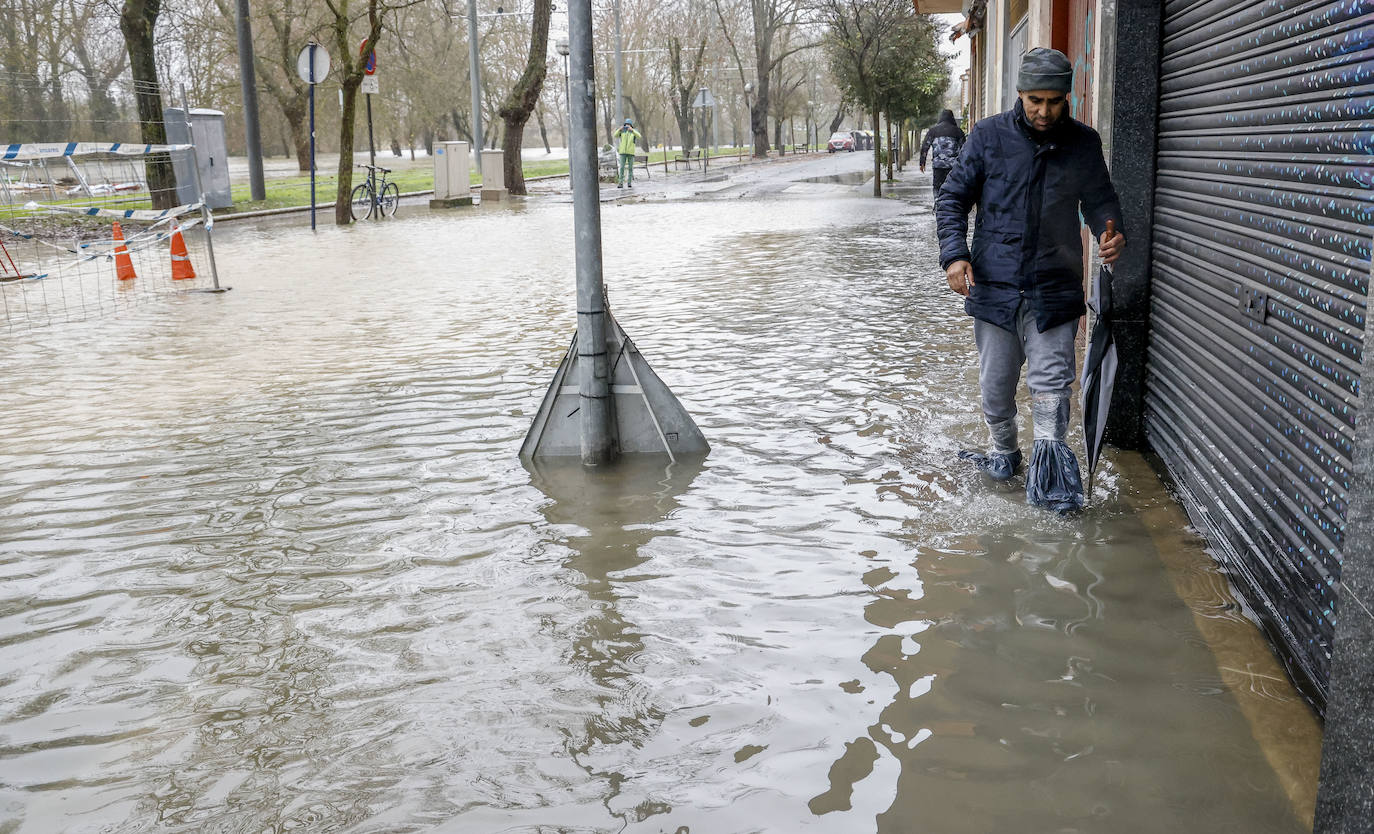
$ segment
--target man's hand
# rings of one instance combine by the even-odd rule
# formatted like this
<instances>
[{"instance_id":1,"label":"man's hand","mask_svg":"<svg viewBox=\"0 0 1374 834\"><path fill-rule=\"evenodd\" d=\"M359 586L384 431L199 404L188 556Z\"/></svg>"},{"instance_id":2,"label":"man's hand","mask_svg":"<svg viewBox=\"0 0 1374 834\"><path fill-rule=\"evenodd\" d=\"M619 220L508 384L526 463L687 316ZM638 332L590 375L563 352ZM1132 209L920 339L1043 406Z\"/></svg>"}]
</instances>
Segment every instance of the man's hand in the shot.
<instances>
[{"instance_id":1,"label":"man's hand","mask_svg":"<svg viewBox=\"0 0 1374 834\"><path fill-rule=\"evenodd\" d=\"M919 171L923 173L924 173L925 169L925 165L920 163L919 167Z\"/></svg>"},{"instance_id":2,"label":"man's hand","mask_svg":"<svg viewBox=\"0 0 1374 834\"><path fill-rule=\"evenodd\" d=\"M1112 264L1118 259L1125 245L1125 236L1115 230L1115 221L1109 220L1106 231L1101 236L1099 240L1099 251L1104 264Z\"/></svg>"},{"instance_id":3,"label":"man's hand","mask_svg":"<svg viewBox=\"0 0 1374 834\"><path fill-rule=\"evenodd\" d=\"M963 260L952 262L947 268L946 273L947 281L951 289L956 293L962 296L967 296L975 284L970 262Z\"/></svg>"}]
</instances>

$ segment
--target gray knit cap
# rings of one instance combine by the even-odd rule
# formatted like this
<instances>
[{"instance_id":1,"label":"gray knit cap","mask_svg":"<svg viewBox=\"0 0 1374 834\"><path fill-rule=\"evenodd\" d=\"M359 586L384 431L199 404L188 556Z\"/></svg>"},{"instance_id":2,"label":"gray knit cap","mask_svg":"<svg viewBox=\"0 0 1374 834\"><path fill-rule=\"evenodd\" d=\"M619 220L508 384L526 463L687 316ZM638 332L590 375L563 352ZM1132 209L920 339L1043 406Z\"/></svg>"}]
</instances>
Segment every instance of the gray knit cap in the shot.
<instances>
[{"instance_id":1,"label":"gray knit cap","mask_svg":"<svg viewBox=\"0 0 1374 834\"><path fill-rule=\"evenodd\" d=\"M1072 89L1073 67L1068 58L1061 51L1040 47L1031 50L1023 56L1017 80L1017 91L1038 90L1050 90L1068 93Z\"/></svg>"}]
</instances>

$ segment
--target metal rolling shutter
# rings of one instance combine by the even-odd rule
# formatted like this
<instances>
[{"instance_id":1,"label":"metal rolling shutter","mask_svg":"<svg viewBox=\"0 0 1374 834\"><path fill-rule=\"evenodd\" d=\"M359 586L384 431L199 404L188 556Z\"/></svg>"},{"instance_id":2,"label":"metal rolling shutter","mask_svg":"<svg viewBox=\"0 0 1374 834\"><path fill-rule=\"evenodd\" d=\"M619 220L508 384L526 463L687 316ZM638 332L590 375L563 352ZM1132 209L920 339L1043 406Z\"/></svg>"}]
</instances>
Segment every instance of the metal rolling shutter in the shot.
<instances>
[{"instance_id":1,"label":"metal rolling shutter","mask_svg":"<svg viewBox=\"0 0 1374 834\"><path fill-rule=\"evenodd\" d=\"M1151 447L1163 458L1191 513L1274 640L1299 685L1324 710L1334 611L1333 581L1339 577L1370 272L1371 166L1374 130L1374 0L1268 0L1169 0L1164 11L1146 428Z\"/></svg>"}]
</instances>

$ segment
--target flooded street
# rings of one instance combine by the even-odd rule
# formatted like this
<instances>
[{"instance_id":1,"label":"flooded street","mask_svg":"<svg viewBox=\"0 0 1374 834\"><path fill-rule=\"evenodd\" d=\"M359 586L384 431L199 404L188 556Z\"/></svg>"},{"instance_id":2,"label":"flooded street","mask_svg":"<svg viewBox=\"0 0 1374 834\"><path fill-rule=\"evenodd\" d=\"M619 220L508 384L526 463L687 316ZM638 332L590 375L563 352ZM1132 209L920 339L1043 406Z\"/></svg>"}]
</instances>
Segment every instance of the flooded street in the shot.
<instances>
[{"instance_id":1,"label":"flooded street","mask_svg":"<svg viewBox=\"0 0 1374 834\"><path fill-rule=\"evenodd\" d=\"M0 456L0 832L837 832L1297 832L1309 829L1319 730L1158 480L1138 455L1108 451L1090 510L1067 520L1028 507L1020 487L993 486L954 457L983 440L970 321L940 275L928 200L875 200L828 172L863 168L863 159L814 160L742 197L713 182L710 196L602 205L610 309L697 421L713 449L700 464L639 463L604 472L522 466L516 454L575 327L571 204L559 196L338 229L222 224L215 243L226 294L172 296L111 318L0 336L5 397Z\"/></svg>"}]
</instances>

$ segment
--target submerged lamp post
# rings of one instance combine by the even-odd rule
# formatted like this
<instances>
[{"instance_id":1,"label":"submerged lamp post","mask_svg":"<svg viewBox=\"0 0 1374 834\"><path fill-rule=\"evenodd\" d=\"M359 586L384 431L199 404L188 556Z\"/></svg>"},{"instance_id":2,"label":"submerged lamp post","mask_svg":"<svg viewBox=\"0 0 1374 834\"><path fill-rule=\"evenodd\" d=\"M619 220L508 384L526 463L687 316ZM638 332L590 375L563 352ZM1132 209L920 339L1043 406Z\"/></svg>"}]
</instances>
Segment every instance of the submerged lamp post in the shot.
<instances>
[{"instance_id":1,"label":"submerged lamp post","mask_svg":"<svg viewBox=\"0 0 1374 834\"><path fill-rule=\"evenodd\" d=\"M480 70L477 37L478 30L476 6L476 0L467 0L467 12L471 106L471 119L473 147L479 172L481 168L481 157L484 144L481 115Z\"/></svg>"},{"instance_id":2,"label":"submerged lamp post","mask_svg":"<svg viewBox=\"0 0 1374 834\"><path fill-rule=\"evenodd\" d=\"M621 28L621 13L620 0L614 0L614 24L616 57L615 70L615 98L616 126L622 125L624 120L623 93L623 50Z\"/></svg>"},{"instance_id":3,"label":"submerged lamp post","mask_svg":"<svg viewBox=\"0 0 1374 834\"><path fill-rule=\"evenodd\" d=\"M704 455L710 447L680 403L649 366L609 312L604 292L600 218L600 192L597 151L591 0L573 0L569 4L570 109L571 133L569 147L574 219L577 333L546 394L520 452L524 460L579 457L585 466L602 466L625 454L660 454L674 460L683 455Z\"/></svg>"}]
</instances>

